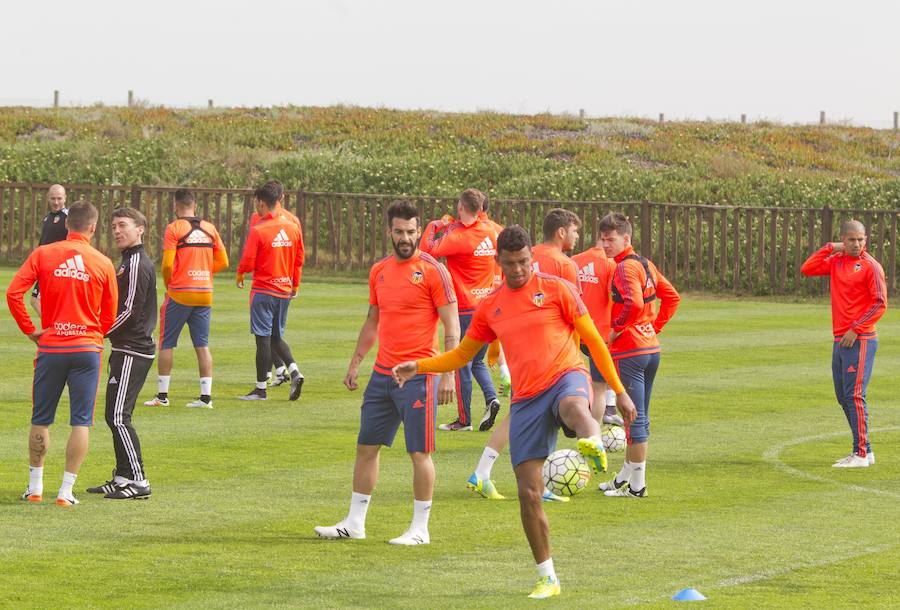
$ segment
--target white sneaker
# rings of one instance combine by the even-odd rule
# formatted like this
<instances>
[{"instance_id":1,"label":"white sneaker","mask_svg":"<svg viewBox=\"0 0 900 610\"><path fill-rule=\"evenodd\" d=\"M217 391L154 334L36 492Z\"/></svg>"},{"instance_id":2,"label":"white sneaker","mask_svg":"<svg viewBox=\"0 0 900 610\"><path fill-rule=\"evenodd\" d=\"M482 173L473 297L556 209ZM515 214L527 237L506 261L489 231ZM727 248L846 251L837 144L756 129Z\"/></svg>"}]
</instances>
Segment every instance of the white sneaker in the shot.
<instances>
[{"instance_id":1,"label":"white sneaker","mask_svg":"<svg viewBox=\"0 0 900 610\"><path fill-rule=\"evenodd\" d=\"M874 453L870 451L870 452L867 453L867 457L868 463L870 466L875 464L875 457Z\"/></svg>"},{"instance_id":2,"label":"white sneaker","mask_svg":"<svg viewBox=\"0 0 900 610\"><path fill-rule=\"evenodd\" d=\"M159 406L169 406L169 399L161 399L155 396L153 399L143 402L144 406L158 407Z\"/></svg>"},{"instance_id":3,"label":"white sneaker","mask_svg":"<svg viewBox=\"0 0 900 610\"><path fill-rule=\"evenodd\" d=\"M212 400L208 403L203 402L199 398L186 404L186 407L191 408L203 408L212 409L213 405Z\"/></svg>"},{"instance_id":4,"label":"white sneaker","mask_svg":"<svg viewBox=\"0 0 900 610\"><path fill-rule=\"evenodd\" d=\"M839 468L864 468L869 466L869 461L867 458L859 456L855 454L851 454L833 464L832 467Z\"/></svg>"},{"instance_id":5,"label":"white sneaker","mask_svg":"<svg viewBox=\"0 0 900 610\"><path fill-rule=\"evenodd\" d=\"M618 414L614 414L610 415L604 414L602 417L602 424L615 425L620 427L624 427L624 421L622 417Z\"/></svg>"},{"instance_id":6,"label":"white sneaker","mask_svg":"<svg viewBox=\"0 0 900 610\"><path fill-rule=\"evenodd\" d=\"M317 526L313 529L319 537L329 539L365 539L365 530L355 530L350 528L342 521L333 526Z\"/></svg>"},{"instance_id":7,"label":"white sneaker","mask_svg":"<svg viewBox=\"0 0 900 610\"><path fill-rule=\"evenodd\" d=\"M397 538L389 540L389 544L410 546L426 544L430 544L430 536L427 531L423 532L409 530Z\"/></svg>"}]
</instances>

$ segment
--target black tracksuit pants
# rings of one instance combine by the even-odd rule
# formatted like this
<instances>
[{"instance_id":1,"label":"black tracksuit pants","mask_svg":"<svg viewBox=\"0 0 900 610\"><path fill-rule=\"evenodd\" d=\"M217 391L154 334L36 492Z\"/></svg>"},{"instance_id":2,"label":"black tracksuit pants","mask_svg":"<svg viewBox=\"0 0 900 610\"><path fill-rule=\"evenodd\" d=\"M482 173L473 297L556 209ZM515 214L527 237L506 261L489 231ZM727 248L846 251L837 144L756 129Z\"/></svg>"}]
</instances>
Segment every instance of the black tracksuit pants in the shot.
<instances>
[{"instance_id":1,"label":"black tracksuit pants","mask_svg":"<svg viewBox=\"0 0 900 610\"><path fill-rule=\"evenodd\" d=\"M118 351L112 351L109 360L109 376L106 397L106 421L112 432L114 446L116 457L116 474L130 480L141 481L146 479L143 464L139 439L132 423L132 415L139 393L154 362L152 357L144 357Z\"/></svg>"}]
</instances>

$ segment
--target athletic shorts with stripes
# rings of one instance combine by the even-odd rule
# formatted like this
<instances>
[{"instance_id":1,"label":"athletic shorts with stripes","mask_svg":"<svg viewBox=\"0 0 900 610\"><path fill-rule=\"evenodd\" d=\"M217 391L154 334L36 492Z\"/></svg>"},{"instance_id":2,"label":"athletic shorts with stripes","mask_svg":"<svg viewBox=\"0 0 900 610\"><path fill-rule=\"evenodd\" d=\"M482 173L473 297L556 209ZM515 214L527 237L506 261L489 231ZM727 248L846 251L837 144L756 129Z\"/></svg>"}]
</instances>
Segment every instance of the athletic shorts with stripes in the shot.
<instances>
[{"instance_id":1,"label":"athletic shorts with stripes","mask_svg":"<svg viewBox=\"0 0 900 610\"><path fill-rule=\"evenodd\" d=\"M358 443L365 445L380 445L391 447L401 422L404 426L406 448L409 453L417 452L432 453L435 449L435 415L437 400L438 377L431 374L418 375L407 381L401 389L391 376L373 371L365 392L361 411Z\"/></svg>"},{"instance_id":2,"label":"athletic shorts with stripes","mask_svg":"<svg viewBox=\"0 0 900 610\"><path fill-rule=\"evenodd\" d=\"M50 426L54 421L58 404L64 388L68 385L70 404L70 426L91 426L101 370L101 353L96 351L56 353L39 352L34 364L32 425Z\"/></svg>"}]
</instances>

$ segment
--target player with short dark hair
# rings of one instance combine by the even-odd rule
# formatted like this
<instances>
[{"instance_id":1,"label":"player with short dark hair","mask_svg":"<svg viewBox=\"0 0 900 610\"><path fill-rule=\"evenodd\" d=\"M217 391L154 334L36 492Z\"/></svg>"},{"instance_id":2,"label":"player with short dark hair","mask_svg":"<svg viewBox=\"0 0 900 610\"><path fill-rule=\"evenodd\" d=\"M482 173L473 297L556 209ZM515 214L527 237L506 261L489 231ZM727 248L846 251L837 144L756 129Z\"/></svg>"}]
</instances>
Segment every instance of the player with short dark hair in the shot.
<instances>
[{"instance_id":1,"label":"player with short dark hair","mask_svg":"<svg viewBox=\"0 0 900 610\"><path fill-rule=\"evenodd\" d=\"M626 421L634 417L634 408L616 372L608 351L572 284L557 277L533 271L529 236L520 226L504 228L497 240L498 260L504 273L505 283L481 301L477 309L468 332L458 347L439 356L400 363L393 368L394 375L400 385L417 375L457 369L488 343L498 337L508 357L514 383L510 425L510 453L517 479L522 522L538 569L539 581L530 598L544 598L559 594L560 590L549 548L549 526L541 504L544 487L541 471L544 460L555 448L559 426L570 436L579 436L578 448L596 471L605 470L606 466L598 422L591 416L589 407L590 387L587 372L575 341L576 333L582 337L611 386L616 390Z\"/></svg>"},{"instance_id":2,"label":"player with short dark hair","mask_svg":"<svg viewBox=\"0 0 900 610\"><path fill-rule=\"evenodd\" d=\"M333 526L317 526L315 532L325 538L364 538L366 515L378 476L380 446L391 446L399 426L403 423L407 450L413 463L414 508L412 522L408 531L389 542L401 545L429 544L430 538L428 528L435 474L431 454L435 449L434 434L436 405L453 400L453 372L447 372L437 385L434 375L424 374L413 377L401 388L392 377L392 367L403 360L436 355L438 319L444 325L444 349L452 349L458 344L459 334L456 300L451 279L446 269L430 255L420 252L416 246L421 233L416 206L406 201L395 201L387 209L388 232L395 253L372 266L369 278L370 295L368 316L363 324L344 382L349 391L357 389L359 366L377 340L379 347L373 372L366 388L362 406L350 509L345 519Z\"/></svg>"},{"instance_id":3,"label":"player with short dark hair","mask_svg":"<svg viewBox=\"0 0 900 610\"><path fill-rule=\"evenodd\" d=\"M65 205L66 201L66 190L62 185L54 184L48 190L47 195L48 213L43 219L39 245L45 245L66 239L68 231L66 227L66 219L68 211ZM41 316L40 303L40 290L39 281L34 286L31 295L30 304L37 314Z\"/></svg>"},{"instance_id":4,"label":"player with short dark hair","mask_svg":"<svg viewBox=\"0 0 900 610\"><path fill-rule=\"evenodd\" d=\"M272 214L275 216L281 216L295 223L300 230L302 235L302 227L298 218L282 206L284 190L282 183L276 180L273 180L266 183L263 187L271 188L273 196L277 195L276 204ZM272 357L273 365L275 369L275 374L273 378L269 372L271 380L271 385L276 387L285 383L289 383L291 378L287 371L287 366L280 358L275 350L272 350ZM248 232L259 222L260 216L258 212L254 211L251 215L248 225ZM284 336L286 328L281 328L281 335Z\"/></svg>"},{"instance_id":5,"label":"player with short dark hair","mask_svg":"<svg viewBox=\"0 0 900 610\"><path fill-rule=\"evenodd\" d=\"M851 454L834 462L833 468L866 468L876 462L869 437L867 392L878 344L876 324L887 309L887 291L883 268L866 250L866 227L856 219L843 222L840 229L841 242L827 243L807 259L801 267L801 272L808 276L828 275L830 279L833 336L832 370L835 393L851 429L853 443Z\"/></svg>"},{"instance_id":6,"label":"player with short dark hair","mask_svg":"<svg viewBox=\"0 0 900 610\"><path fill-rule=\"evenodd\" d=\"M199 372L199 397L185 405L192 408L213 408L211 393L213 362L209 347L209 338L213 296L213 276L228 267L227 251L215 225L196 216L196 200L193 191L181 187L174 194L176 219L165 228L161 270L166 289L166 295L160 311L160 328L158 374L158 393L154 398L144 403L145 406L169 406L168 395L174 358L173 350L186 323L197 356Z\"/></svg>"},{"instance_id":7,"label":"player with short dark hair","mask_svg":"<svg viewBox=\"0 0 900 610\"><path fill-rule=\"evenodd\" d=\"M272 366L272 352L275 351L286 365L291 378L289 400L297 400L300 396L304 379L282 334L285 327L290 300L296 295L299 288L304 257L303 241L299 226L282 215L275 215L276 204L283 200L283 189L278 181L270 181L255 190L254 197L260 220L250 231L239 266L236 281L237 288L244 288L244 273L253 273L250 302L251 331L256 341L256 386L241 400L267 400L267 382Z\"/></svg>"},{"instance_id":8,"label":"player with short dark hair","mask_svg":"<svg viewBox=\"0 0 900 610\"><path fill-rule=\"evenodd\" d=\"M420 250L437 258L444 257L453 282L458 303L460 327L462 334L466 332L476 305L495 288L495 244L497 236L493 227L479 219L485 197L479 190L471 188L462 192L457 203L457 219L421 239ZM440 430L455 431L471 431L473 427L471 415L472 379L476 377L485 397L485 411L479 423L479 431L486 431L493 426L500 409L500 404L484 357L487 352L487 346L457 373L457 400L458 416L456 420L439 426Z\"/></svg>"},{"instance_id":9,"label":"player with short dark hair","mask_svg":"<svg viewBox=\"0 0 900 610\"><path fill-rule=\"evenodd\" d=\"M660 360L660 344L657 336L676 312L681 298L674 287L658 270L652 262L636 253L631 244L632 226L624 215L611 212L599 222L600 241L607 257L612 258L616 264L611 287L612 309L609 348L621 379L637 409L637 417L633 423L625 428L627 443L624 465L613 480L600 484L599 488L608 496L641 498L646 496L646 459L650 424L649 407L652 389ZM658 311L653 307L656 301L660 303Z\"/></svg>"},{"instance_id":10,"label":"player with short dark hair","mask_svg":"<svg viewBox=\"0 0 900 610\"><path fill-rule=\"evenodd\" d=\"M532 249L534 270L560 277L570 282L580 291L577 265L565 254L574 250L579 237L579 230L582 225L580 218L573 212L557 207L546 214L543 223L543 243L535 245Z\"/></svg>"},{"instance_id":11,"label":"player with short dark hair","mask_svg":"<svg viewBox=\"0 0 900 610\"><path fill-rule=\"evenodd\" d=\"M72 491L78 472L88 450L89 437L100 374L100 363L104 336L114 322L118 295L115 272L110 260L91 246L90 241L95 232L98 215L96 208L88 202L80 201L72 205L66 220L68 234L65 240L36 248L17 272L7 290L7 305L21 330L38 345L34 367L32 427L29 436L29 486L21 498L31 502L41 502L43 491L43 466L49 446L49 427L54 421L57 407L64 388L68 387L71 431L67 445L65 470L56 503L66 507L78 504ZM37 329L28 314L22 297L38 278L42 281L41 328Z\"/></svg>"},{"instance_id":12,"label":"player with short dark hair","mask_svg":"<svg viewBox=\"0 0 900 610\"><path fill-rule=\"evenodd\" d=\"M156 275L154 265L144 249L142 240L148 225L143 213L131 207L116 209L112 215L112 236L123 257L117 272L119 300L117 317L107 334L111 342L106 395L106 421L112 433L116 463L112 478L104 484L86 489L90 493L103 494L106 499L145 499L150 497L151 490L144 468L140 440L131 421L136 401L153 363L156 349L152 334L156 326Z\"/></svg>"}]
</instances>

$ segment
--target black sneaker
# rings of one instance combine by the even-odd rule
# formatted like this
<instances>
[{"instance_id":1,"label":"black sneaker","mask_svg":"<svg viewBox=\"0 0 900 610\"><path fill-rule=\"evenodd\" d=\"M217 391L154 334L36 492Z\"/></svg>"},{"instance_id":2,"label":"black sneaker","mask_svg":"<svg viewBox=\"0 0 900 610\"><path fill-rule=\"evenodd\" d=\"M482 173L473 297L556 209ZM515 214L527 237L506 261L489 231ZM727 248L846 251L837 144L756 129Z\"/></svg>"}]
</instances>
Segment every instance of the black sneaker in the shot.
<instances>
[{"instance_id":1,"label":"black sneaker","mask_svg":"<svg viewBox=\"0 0 900 610\"><path fill-rule=\"evenodd\" d=\"M499 400L495 399L486 405L484 415L479 425L479 431L485 431L490 430L493 426L500 409L500 404Z\"/></svg>"},{"instance_id":2,"label":"black sneaker","mask_svg":"<svg viewBox=\"0 0 900 610\"><path fill-rule=\"evenodd\" d=\"M100 494L107 494L113 491L116 487L115 479L116 473L114 469L112 472L112 479L99 486L86 488L87 493Z\"/></svg>"},{"instance_id":3,"label":"black sneaker","mask_svg":"<svg viewBox=\"0 0 900 610\"><path fill-rule=\"evenodd\" d=\"M240 400L250 401L267 400L267 392L265 389L255 388L250 392L246 395L239 397Z\"/></svg>"},{"instance_id":4,"label":"black sneaker","mask_svg":"<svg viewBox=\"0 0 900 610\"><path fill-rule=\"evenodd\" d=\"M136 483L128 483L123 485L118 485L110 492L103 496L107 499L132 499L136 500L149 498L151 494L151 489L149 485L143 486Z\"/></svg>"},{"instance_id":5,"label":"black sneaker","mask_svg":"<svg viewBox=\"0 0 900 610\"><path fill-rule=\"evenodd\" d=\"M302 388L305 378L298 374L295 376L292 375L291 379L289 400L294 401L298 400L300 397Z\"/></svg>"}]
</instances>

